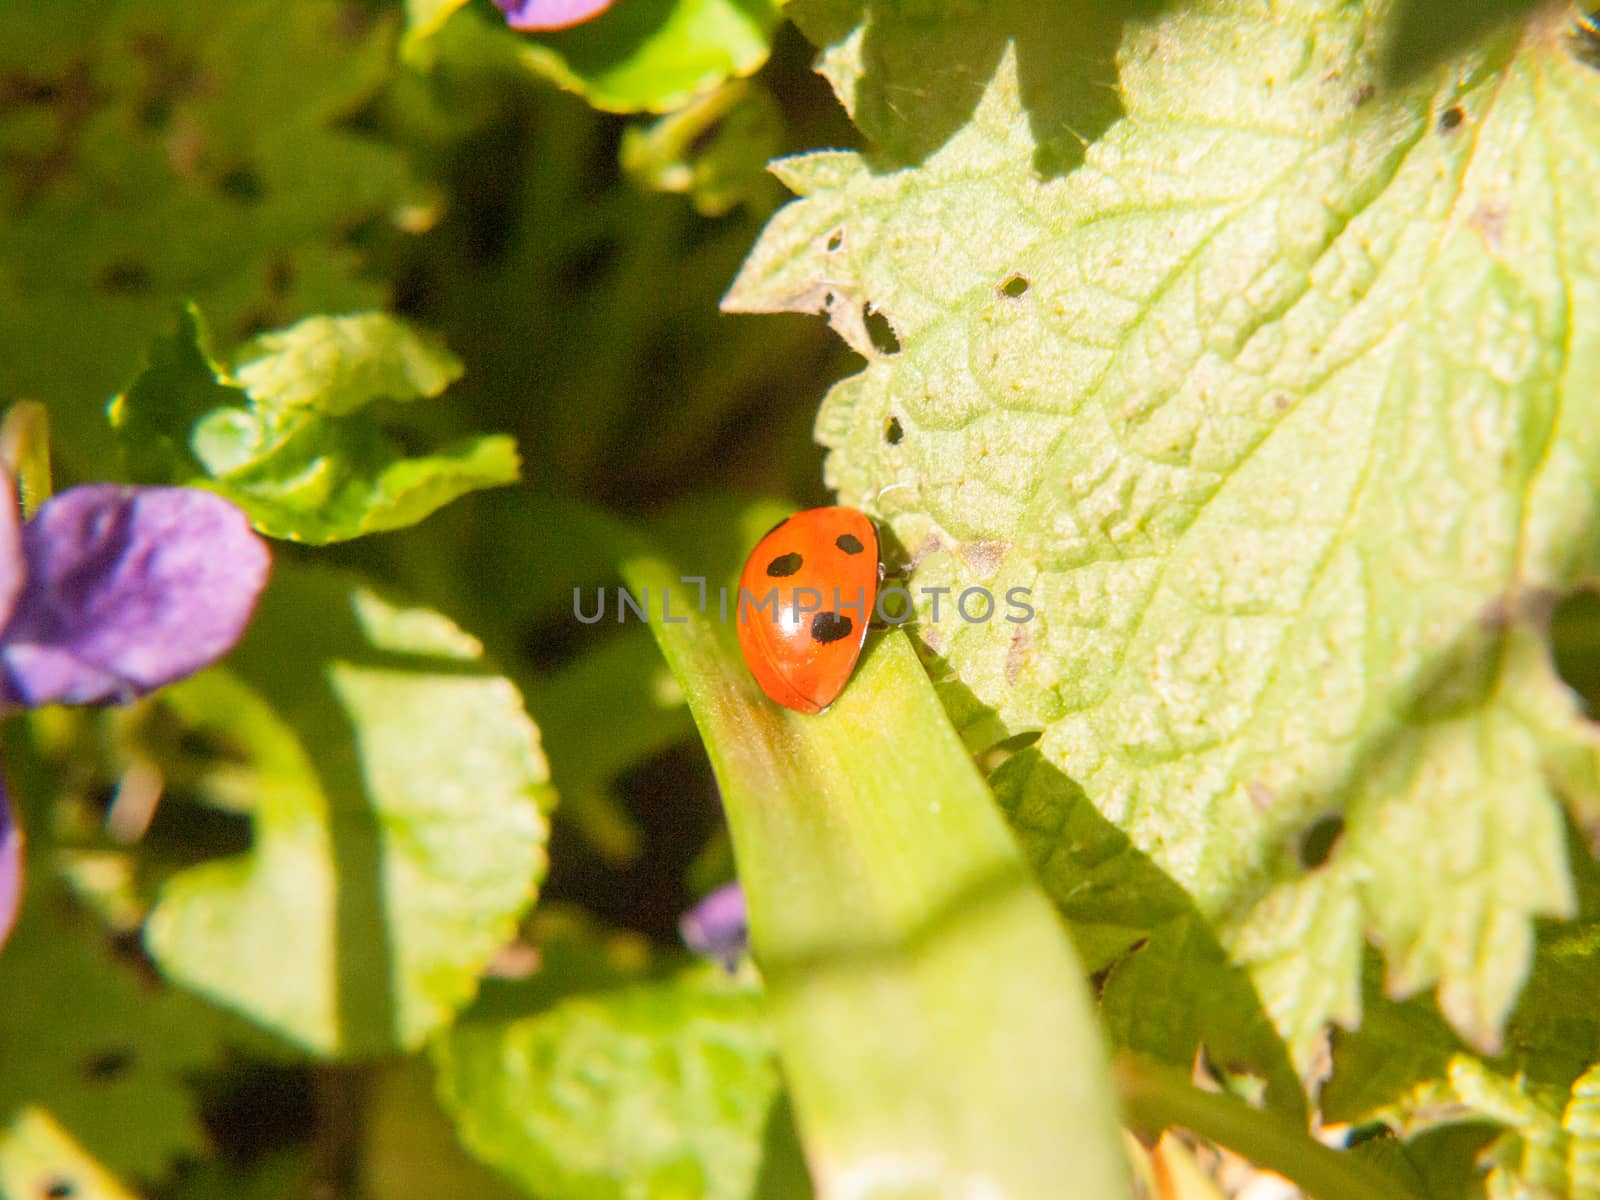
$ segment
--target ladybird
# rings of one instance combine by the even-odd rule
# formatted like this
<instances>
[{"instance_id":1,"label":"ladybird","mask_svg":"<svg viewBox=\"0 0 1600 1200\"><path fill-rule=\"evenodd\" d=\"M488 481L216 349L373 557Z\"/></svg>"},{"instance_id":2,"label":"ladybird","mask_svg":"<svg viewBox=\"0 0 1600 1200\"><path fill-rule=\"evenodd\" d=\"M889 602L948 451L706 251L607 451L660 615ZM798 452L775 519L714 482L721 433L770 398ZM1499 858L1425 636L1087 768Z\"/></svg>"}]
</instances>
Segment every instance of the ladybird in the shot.
<instances>
[{"instance_id":1,"label":"ladybird","mask_svg":"<svg viewBox=\"0 0 1600 1200\"><path fill-rule=\"evenodd\" d=\"M820 713L830 706L846 685L860 656L874 608L881 574L877 530L868 518L855 508L836 506L807 510L783 520L762 537L750 554L740 575L737 617L739 644L746 664L766 695L781 706L805 713Z\"/></svg>"}]
</instances>

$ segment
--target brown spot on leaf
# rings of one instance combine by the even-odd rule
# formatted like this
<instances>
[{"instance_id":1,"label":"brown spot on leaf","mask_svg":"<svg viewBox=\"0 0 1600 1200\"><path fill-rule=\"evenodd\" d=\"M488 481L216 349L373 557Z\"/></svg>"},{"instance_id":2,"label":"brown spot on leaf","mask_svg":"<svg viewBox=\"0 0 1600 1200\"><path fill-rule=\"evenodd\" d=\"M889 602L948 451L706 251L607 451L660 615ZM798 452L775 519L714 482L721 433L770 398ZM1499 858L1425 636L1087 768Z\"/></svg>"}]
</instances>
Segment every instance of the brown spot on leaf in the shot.
<instances>
[{"instance_id":1,"label":"brown spot on leaf","mask_svg":"<svg viewBox=\"0 0 1600 1200\"><path fill-rule=\"evenodd\" d=\"M998 571L1011 547L1011 543L997 540L979 540L961 544L959 552L963 560L981 577L990 578Z\"/></svg>"},{"instance_id":2,"label":"brown spot on leaf","mask_svg":"<svg viewBox=\"0 0 1600 1200\"><path fill-rule=\"evenodd\" d=\"M1478 206L1469 218L1468 224L1482 235L1490 250L1498 252L1500 248L1507 218L1505 206L1501 203L1486 201Z\"/></svg>"},{"instance_id":3,"label":"brown spot on leaf","mask_svg":"<svg viewBox=\"0 0 1600 1200\"><path fill-rule=\"evenodd\" d=\"M1015 685L1026 667L1031 656L1032 640L1030 631L1025 624L1017 627L1012 637L1005 661L1004 673L1007 685Z\"/></svg>"},{"instance_id":4,"label":"brown spot on leaf","mask_svg":"<svg viewBox=\"0 0 1600 1200\"><path fill-rule=\"evenodd\" d=\"M1250 781L1246 787L1246 793L1252 805L1258 812L1265 813L1269 811L1275 802L1277 797L1276 791L1269 786L1259 781Z\"/></svg>"}]
</instances>

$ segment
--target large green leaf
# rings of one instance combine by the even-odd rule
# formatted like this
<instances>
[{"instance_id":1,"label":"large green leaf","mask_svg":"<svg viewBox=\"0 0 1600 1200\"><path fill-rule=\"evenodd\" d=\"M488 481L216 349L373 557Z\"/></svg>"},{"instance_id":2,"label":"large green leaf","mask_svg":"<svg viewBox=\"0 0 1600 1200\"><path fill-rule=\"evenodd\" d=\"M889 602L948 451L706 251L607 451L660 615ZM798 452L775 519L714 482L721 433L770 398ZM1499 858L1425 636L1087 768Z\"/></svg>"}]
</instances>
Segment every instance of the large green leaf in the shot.
<instances>
[{"instance_id":1,"label":"large green leaf","mask_svg":"<svg viewBox=\"0 0 1600 1200\"><path fill-rule=\"evenodd\" d=\"M45 399L63 435L59 449L82 471L100 467L108 442L100 415L107 398L135 372L146 343L169 323L173 306L189 298L203 304L230 341L312 311L360 308L382 302L384 288L359 274L361 257L351 233L398 207L412 187L400 155L354 130L348 118L367 103L391 68L394 20L356 20L343 0L226 0L198 5L176 0L62 6L54 0L18 0L0 7L0 72L7 100L0 108L0 145L8 164L0 205L0 395Z\"/></svg>"},{"instance_id":2,"label":"large green leaf","mask_svg":"<svg viewBox=\"0 0 1600 1200\"><path fill-rule=\"evenodd\" d=\"M906 639L897 632L871 641L851 683L827 713L811 717L781 709L763 696L740 658L731 621L720 617L719 586L733 590L739 561L776 514L766 507L739 515L693 510L663 534L674 551L635 553L624 566L629 584L648 596L652 626L685 692L717 773L748 901L755 958L761 970L798 1124L819 1192L846 1195L1057 1197L1068 1178L1080 1194L1111 1198L1128 1192L1105 1066L1078 962L959 739L949 725Z\"/></svg>"},{"instance_id":3,"label":"large green leaf","mask_svg":"<svg viewBox=\"0 0 1600 1200\"><path fill-rule=\"evenodd\" d=\"M541 1197L560 1200L589 1198L676 1197L724 1200L795 1194L775 1190L764 1148L775 1114L781 1116L778 1069L759 991L709 965L654 978L608 954L604 942L578 928L540 940L540 971L528 981L486 984L482 1000L434 1044L440 1092L467 1146Z\"/></svg>"},{"instance_id":4,"label":"large green leaf","mask_svg":"<svg viewBox=\"0 0 1600 1200\"><path fill-rule=\"evenodd\" d=\"M179 873L166 884L146 926L146 944L167 975L320 1055L358 1056L414 1047L474 995L484 964L510 937L544 872L545 809L551 801L538 739L513 686L484 663L479 643L436 614L383 597L349 576L280 565L248 634L227 665L166 691L162 698L197 736L226 748L215 765L215 786L252 798L255 847L247 857L210 863Z\"/></svg>"},{"instance_id":5,"label":"large green leaf","mask_svg":"<svg viewBox=\"0 0 1600 1200\"><path fill-rule=\"evenodd\" d=\"M817 1L793 5L840 96L880 144L874 161L836 152L783 161L777 171L803 197L775 217L725 302L735 311L822 310L870 363L831 392L817 424L841 498L881 515L912 563L912 586L1031 588L1031 622L968 624L920 600L917 636L973 745L1038 730L1039 752L1184 890L1255 984L1305 1070L1328 1020L1356 1021L1363 934L1384 948L1392 994L1435 987L1447 1019L1475 1045L1492 1051L1530 961L1530 918L1573 911L1555 779L1580 813L1596 807L1594 740L1547 662L1537 597L1595 576L1600 468L1591 378L1600 370L1600 222L1589 199L1600 182L1600 87L1555 5L1397 89L1384 89L1385 2L1198 0L1118 27L1115 8L1063 23L1043 0L920 11ZM869 308L892 323L899 352L879 350L863 322ZM1305 836L1326 817L1342 835L1312 854ZM911 69L950 85L914 91Z\"/></svg>"},{"instance_id":6,"label":"large green leaf","mask_svg":"<svg viewBox=\"0 0 1600 1200\"><path fill-rule=\"evenodd\" d=\"M460 375L460 364L447 350L384 313L309 318L288 329L263 335L239 351L232 368L214 362L201 314L191 306L182 313L175 334L155 341L146 369L109 410L132 475L140 482L211 486L246 509L257 529L271 536L321 544L412 525L466 492L516 481L520 464L510 437L478 436L424 455L406 455L396 448L367 407L379 399L406 401L436 396Z\"/></svg>"}]
</instances>

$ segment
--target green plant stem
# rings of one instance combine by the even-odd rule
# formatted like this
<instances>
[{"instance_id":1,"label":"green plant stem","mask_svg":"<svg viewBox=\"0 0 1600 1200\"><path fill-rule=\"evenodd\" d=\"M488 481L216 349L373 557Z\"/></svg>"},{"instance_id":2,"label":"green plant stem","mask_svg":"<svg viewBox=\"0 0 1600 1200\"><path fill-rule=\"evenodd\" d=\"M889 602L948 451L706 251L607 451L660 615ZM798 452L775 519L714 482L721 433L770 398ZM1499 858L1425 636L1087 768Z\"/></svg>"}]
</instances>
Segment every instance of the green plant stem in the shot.
<instances>
[{"instance_id":1,"label":"green plant stem","mask_svg":"<svg viewBox=\"0 0 1600 1200\"><path fill-rule=\"evenodd\" d=\"M18 401L10 406L0 426L0 467L10 475L19 490L23 518L29 518L52 494L49 448L49 423L46 408L37 401Z\"/></svg>"},{"instance_id":2,"label":"green plant stem","mask_svg":"<svg viewBox=\"0 0 1600 1200\"><path fill-rule=\"evenodd\" d=\"M1410 1194L1397 1182L1367 1162L1328 1147L1274 1114L1257 1110L1236 1097L1195 1087L1181 1072L1125 1052L1114 1059L1113 1074L1126 1120L1136 1128L1155 1133L1168 1126L1181 1126L1287 1178L1315 1200L1395 1200Z\"/></svg>"}]
</instances>

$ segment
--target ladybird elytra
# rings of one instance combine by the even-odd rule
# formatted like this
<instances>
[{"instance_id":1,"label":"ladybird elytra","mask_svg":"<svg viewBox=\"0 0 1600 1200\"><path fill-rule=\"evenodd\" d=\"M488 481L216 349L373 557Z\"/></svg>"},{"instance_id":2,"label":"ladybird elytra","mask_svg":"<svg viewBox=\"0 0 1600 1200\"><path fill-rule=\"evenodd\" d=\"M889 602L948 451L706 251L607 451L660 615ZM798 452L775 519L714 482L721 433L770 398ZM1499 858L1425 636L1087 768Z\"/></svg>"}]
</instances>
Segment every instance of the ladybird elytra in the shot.
<instances>
[{"instance_id":1,"label":"ladybird elytra","mask_svg":"<svg viewBox=\"0 0 1600 1200\"><path fill-rule=\"evenodd\" d=\"M841 505L808 510L781 521L758 541L741 571L736 616L739 644L746 664L765 694L779 705L804 713L819 713L829 707L845 687L860 656L876 601L880 573L878 533L872 523L861 511Z\"/></svg>"}]
</instances>

